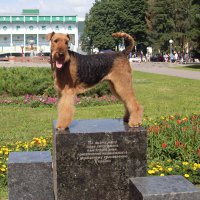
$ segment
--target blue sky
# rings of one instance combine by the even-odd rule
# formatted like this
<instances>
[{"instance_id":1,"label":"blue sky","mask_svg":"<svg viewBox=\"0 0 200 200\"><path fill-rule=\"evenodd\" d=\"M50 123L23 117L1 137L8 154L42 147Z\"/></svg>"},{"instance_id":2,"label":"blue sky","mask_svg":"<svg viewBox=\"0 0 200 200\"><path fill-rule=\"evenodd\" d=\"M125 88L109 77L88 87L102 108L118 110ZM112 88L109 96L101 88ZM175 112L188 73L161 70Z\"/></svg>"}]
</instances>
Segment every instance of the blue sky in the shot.
<instances>
[{"instance_id":1,"label":"blue sky","mask_svg":"<svg viewBox=\"0 0 200 200\"><path fill-rule=\"evenodd\" d=\"M0 11L0 15L9 15L17 14L17 15L21 14L22 9L39 9L41 15L76 15L81 18L85 17L85 14L89 12L89 10L92 6L95 1L96 0L0 0L0 6L1 4Z\"/></svg>"}]
</instances>

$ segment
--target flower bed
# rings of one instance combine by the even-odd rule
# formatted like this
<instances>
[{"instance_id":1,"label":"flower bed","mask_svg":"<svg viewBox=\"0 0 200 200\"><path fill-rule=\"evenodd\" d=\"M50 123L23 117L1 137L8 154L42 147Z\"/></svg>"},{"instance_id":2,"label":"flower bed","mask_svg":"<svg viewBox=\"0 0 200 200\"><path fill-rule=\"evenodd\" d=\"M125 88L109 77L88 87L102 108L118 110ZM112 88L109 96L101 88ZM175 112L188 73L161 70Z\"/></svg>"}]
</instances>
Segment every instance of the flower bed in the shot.
<instances>
[{"instance_id":1,"label":"flower bed","mask_svg":"<svg viewBox=\"0 0 200 200\"><path fill-rule=\"evenodd\" d=\"M42 106L53 106L57 104L58 100L58 98L54 97L42 96L32 95L28 95L27 93L27 95L15 98L11 97L1 97L0 102L0 104L6 105L10 104L15 105L19 105L33 107L31 108ZM88 96L76 97L74 100L76 105L79 106L84 107L88 106L105 105L116 103L119 103L119 101L115 96L111 95L104 95L100 97L96 96L92 97Z\"/></svg>"},{"instance_id":2,"label":"flower bed","mask_svg":"<svg viewBox=\"0 0 200 200\"><path fill-rule=\"evenodd\" d=\"M148 131L148 172L147 170L148 175L157 175L162 176L172 174L177 174L182 175L187 178L192 182L196 184L200 184L200 118L200 114L193 114L189 116L181 116L177 114L176 116L161 117L155 120L148 118L144 118L143 125ZM28 142L24 142L20 141L13 144L9 144L5 146L0 147L0 183L6 184L7 163L9 152L14 151L19 151L52 150L52 137L47 137L33 138L33 140Z\"/></svg>"}]
</instances>

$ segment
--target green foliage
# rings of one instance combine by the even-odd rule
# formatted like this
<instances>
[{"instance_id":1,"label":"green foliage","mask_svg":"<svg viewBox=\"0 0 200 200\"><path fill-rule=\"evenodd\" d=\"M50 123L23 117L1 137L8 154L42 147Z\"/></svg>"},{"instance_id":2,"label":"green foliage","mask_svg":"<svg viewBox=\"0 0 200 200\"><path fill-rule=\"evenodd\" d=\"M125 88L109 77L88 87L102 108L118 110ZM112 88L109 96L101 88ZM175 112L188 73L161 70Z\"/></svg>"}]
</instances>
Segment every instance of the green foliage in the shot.
<instances>
[{"instance_id":1,"label":"green foliage","mask_svg":"<svg viewBox=\"0 0 200 200\"><path fill-rule=\"evenodd\" d=\"M52 91L53 86L53 82L51 73L52 73L50 69L46 68L33 68L17 67L15 68L0 68L0 94L6 94L14 96L17 96L27 94L33 94L42 95L46 93L44 92ZM48 93L45 95L49 95ZM55 91L54 94L55 96Z\"/></svg>"},{"instance_id":2,"label":"green foliage","mask_svg":"<svg viewBox=\"0 0 200 200\"><path fill-rule=\"evenodd\" d=\"M34 95L39 95L52 96L50 97L56 96L57 93L54 88L54 84L52 76L52 72L50 69L46 68L38 68L16 67L14 68L0 68L0 95L20 96L23 95L29 94ZM82 96L102 96L110 93L109 87L108 87L107 83L102 83L104 84L100 84L87 92L81 95ZM37 103L33 103L33 107L37 106Z\"/></svg>"},{"instance_id":3,"label":"green foliage","mask_svg":"<svg viewBox=\"0 0 200 200\"><path fill-rule=\"evenodd\" d=\"M99 50L104 49L115 49L116 46L124 44L121 40L114 40L111 36L112 33L121 31L126 32L132 35L137 39L137 43L144 47L145 42L146 32L145 18L145 14L147 7L146 0L134 0L136 1L128 0L102 0L100 1L96 1L94 5L86 16L85 25L86 25L83 37L82 38L83 45L85 48L89 46L94 48L98 48Z\"/></svg>"},{"instance_id":4,"label":"green foliage","mask_svg":"<svg viewBox=\"0 0 200 200\"><path fill-rule=\"evenodd\" d=\"M147 15L148 35L149 42L154 48L154 50L160 51L169 51L169 41L171 38L174 42L173 45L173 49L177 51L184 51L194 49L198 52L200 45L199 38L200 28L199 30L200 24L199 11L200 7L199 6L199 2L194 0L149 0L149 3Z\"/></svg>"}]
</instances>

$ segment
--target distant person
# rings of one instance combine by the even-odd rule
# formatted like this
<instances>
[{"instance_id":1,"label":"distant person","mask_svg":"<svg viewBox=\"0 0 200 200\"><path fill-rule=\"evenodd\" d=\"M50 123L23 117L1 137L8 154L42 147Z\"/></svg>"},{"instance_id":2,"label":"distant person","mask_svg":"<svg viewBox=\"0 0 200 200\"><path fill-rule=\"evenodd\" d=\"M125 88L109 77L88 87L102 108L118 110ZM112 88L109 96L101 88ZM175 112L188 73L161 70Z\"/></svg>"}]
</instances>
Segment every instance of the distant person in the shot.
<instances>
[{"instance_id":1,"label":"distant person","mask_svg":"<svg viewBox=\"0 0 200 200\"><path fill-rule=\"evenodd\" d=\"M176 52L175 51L174 56L175 62L179 61L178 60L178 53Z\"/></svg>"},{"instance_id":2,"label":"distant person","mask_svg":"<svg viewBox=\"0 0 200 200\"><path fill-rule=\"evenodd\" d=\"M165 62L168 62L168 59L169 57L167 53L166 54L165 52L164 57Z\"/></svg>"},{"instance_id":3,"label":"distant person","mask_svg":"<svg viewBox=\"0 0 200 200\"><path fill-rule=\"evenodd\" d=\"M142 50L140 55L141 57L141 62L143 62L143 55L144 55Z\"/></svg>"}]
</instances>

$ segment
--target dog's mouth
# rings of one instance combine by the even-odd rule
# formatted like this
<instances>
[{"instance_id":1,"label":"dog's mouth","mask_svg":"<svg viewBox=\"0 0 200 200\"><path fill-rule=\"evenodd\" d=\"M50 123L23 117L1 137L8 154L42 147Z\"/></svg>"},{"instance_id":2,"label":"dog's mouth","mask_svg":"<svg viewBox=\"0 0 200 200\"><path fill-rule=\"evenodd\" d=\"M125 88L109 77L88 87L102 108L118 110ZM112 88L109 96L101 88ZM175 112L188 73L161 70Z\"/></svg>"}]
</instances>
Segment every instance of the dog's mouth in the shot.
<instances>
[{"instance_id":1,"label":"dog's mouth","mask_svg":"<svg viewBox=\"0 0 200 200\"><path fill-rule=\"evenodd\" d=\"M56 67L59 69L61 69L64 63L65 59L64 57L61 57L57 59L56 62Z\"/></svg>"}]
</instances>

